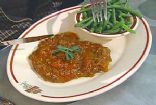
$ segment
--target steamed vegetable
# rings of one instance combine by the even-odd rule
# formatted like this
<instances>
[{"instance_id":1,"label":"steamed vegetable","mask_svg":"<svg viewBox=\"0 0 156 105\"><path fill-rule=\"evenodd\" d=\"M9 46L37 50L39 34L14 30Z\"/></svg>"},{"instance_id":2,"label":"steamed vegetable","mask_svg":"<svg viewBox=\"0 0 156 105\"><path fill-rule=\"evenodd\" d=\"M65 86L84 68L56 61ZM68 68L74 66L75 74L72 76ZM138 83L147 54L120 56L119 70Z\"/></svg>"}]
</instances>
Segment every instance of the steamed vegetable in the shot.
<instances>
[{"instance_id":1,"label":"steamed vegetable","mask_svg":"<svg viewBox=\"0 0 156 105\"><path fill-rule=\"evenodd\" d=\"M125 31L127 31L131 33L135 33L135 31L131 29L132 24L133 24L132 17L136 17L136 16L140 18L143 16L138 12L132 9L128 4L128 0L125 0L124 2L120 0L108 0L108 16L107 20L104 20L101 22L94 21L93 18L92 14L91 9L89 6L85 6L83 5L79 11L76 13L81 14L82 12L82 20L77 21L77 24L75 24L76 27L80 27L85 29L91 32L103 34L105 33L108 34L121 33Z\"/></svg>"}]
</instances>

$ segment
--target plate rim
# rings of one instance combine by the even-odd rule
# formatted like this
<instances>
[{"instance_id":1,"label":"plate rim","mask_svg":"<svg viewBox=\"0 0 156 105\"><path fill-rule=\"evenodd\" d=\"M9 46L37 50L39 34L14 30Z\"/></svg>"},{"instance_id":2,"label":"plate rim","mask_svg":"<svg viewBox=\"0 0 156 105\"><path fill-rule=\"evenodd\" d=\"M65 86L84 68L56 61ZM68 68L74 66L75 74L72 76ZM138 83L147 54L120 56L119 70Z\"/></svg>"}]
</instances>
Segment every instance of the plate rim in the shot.
<instances>
[{"instance_id":1,"label":"plate rim","mask_svg":"<svg viewBox=\"0 0 156 105\"><path fill-rule=\"evenodd\" d=\"M112 81L106 85L92 91L91 91L84 93L76 95L71 96L59 97L55 97L43 95L40 95L45 98L36 98L33 96L28 94L23 91L21 91L17 88L15 83L19 83L18 82L15 77L12 71L12 65L13 57L11 57L15 54L17 47L18 49L18 45L12 47L11 49L15 48L13 49L15 50L9 52L9 56L7 60L7 75L9 79L9 80L13 86L14 87L22 94L29 97L40 101L49 102L68 102L75 101L92 97L103 93L117 86L122 83L133 74L135 73L145 60L147 57L150 51L152 42L152 38L151 31L149 25L145 19L144 18L140 18L141 22L143 23L146 30L147 38L146 46L145 46L144 50L141 55L137 61L132 67L119 77L112 82ZM79 6L76 6L64 9L53 13L43 18L36 22L32 25L26 30L25 30L23 34L20 35L20 38L23 38L37 26L43 22L47 20L60 14L61 13L76 9L80 8L80 4ZM12 78L16 81L14 81L13 83ZM11 77L8 75L12 75L12 77L11 79Z\"/></svg>"}]
</instances>

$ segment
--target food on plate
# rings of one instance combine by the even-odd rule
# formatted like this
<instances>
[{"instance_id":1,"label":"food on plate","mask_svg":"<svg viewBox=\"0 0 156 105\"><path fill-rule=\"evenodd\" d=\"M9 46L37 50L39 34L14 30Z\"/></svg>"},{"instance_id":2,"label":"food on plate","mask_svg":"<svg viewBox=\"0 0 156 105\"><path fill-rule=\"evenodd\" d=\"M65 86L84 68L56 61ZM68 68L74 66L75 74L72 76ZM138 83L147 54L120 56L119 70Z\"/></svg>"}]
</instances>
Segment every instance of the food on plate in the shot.
<instances>
[{"instance_id":1,"label":"food on plate","mask_svg":"<svg viewBox=\"0 0 156 105\"><path fill-rule=\"evenodd\" d=\"M140 13L136 11L129 7L128 0L108 0L108 16L106 21L103 17L103 21L101 22L94 21L92 14L91 6L85 5L84 4L78 12L77 11L76 18L76 22L75 27L79 27L93 33L104 34L113 34L126 32L135 33L135 31L131 28L133 28L136 22L136 17L142 18L140 17L142 17ZM100 14L100 10L96 9L95 11L99 14Z\"/></svg>"},{"instance_id":2,"label":"food on plate","mask_svg":"<svg viewBox=\"0 0 156 105\"><path fill-rule=\"evenodd\" d=\"M112 60L110 54L110 49L99 44L90 42L88 41L81 41L77 35L76 33L70 32L63 32L65 33L61 33L57 34L53 37L48 38L40 42L36 50L32 52L29 57L30 62L34 71L42 77L45 81L49 81L55 83L63 83L81 77L92 77L97 73L103 72L107 72L109 69L109 64Z\"/></svg>"}]
</instances>

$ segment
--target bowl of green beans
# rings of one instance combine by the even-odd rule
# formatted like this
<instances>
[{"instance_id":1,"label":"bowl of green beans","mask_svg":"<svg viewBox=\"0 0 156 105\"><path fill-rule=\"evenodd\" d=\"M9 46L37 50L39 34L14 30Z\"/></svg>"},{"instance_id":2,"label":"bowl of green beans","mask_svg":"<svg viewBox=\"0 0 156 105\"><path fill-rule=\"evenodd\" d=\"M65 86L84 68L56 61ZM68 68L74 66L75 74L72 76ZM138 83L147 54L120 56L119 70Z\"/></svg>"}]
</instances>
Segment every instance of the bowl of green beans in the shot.
<instances>
[{"instance_id":1,"label":"bowl of green beans","mask_svg":"<svg viewBox=\"0 0 156 105\"><path fill-rule=\"evenodd\" d=\"M98 22L93 19L92 12L90 4L84 5L81 6L80 10L77 11L75 18L75 27L79 28L83 31L92 35L105 38L109 38L111 39L120 36L131 34L135 34L135 30L137 29L139 22L139 18L142 18L142 16L138 11L134 10L129 6L128 1L128 0L123 1L119 0L108 0L108 9L107 20L103 19L102 21Z\"/></svg>"}]
</instances>

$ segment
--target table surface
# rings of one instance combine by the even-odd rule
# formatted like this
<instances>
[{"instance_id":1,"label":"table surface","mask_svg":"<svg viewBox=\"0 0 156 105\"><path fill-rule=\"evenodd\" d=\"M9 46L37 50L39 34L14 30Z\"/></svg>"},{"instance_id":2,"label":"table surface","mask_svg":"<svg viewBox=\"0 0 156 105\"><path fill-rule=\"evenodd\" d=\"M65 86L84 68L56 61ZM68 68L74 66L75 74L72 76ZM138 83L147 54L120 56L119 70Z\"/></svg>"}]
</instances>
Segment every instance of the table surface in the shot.
<instances>
[{"instance_id":1,"label":"table surface","mask_svg":"<svg viewBox=\"0 0 156 105\"><path fill-rule=\"evenodd\" d=\"M75 102L71 103L63 103L59 104L53 103L46 103L31 99L23 95L16 90L10 83L7 76L6 71L6 64L8 55L10 48L0 51L0 96L4 97L12 101L17 105L156 105L156 54L156 5L156 0L130 0L130 4L135 8L139 10L143 14L145 19L147 19L151 29L153 38L152 47L149 55L146 60L136 73L123 83L120 85L107 92L95 97Z\"/></svg>"}]
</instances>

